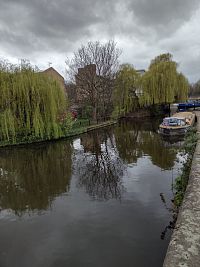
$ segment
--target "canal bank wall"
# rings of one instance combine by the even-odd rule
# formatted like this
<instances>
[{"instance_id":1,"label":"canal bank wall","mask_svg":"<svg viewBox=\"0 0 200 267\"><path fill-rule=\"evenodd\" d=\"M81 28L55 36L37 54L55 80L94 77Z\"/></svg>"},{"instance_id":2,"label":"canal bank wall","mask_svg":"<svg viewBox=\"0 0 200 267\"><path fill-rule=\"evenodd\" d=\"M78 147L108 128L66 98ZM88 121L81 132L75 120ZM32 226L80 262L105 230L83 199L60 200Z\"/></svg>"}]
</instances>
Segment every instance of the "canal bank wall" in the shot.
<instances>
[{"instance_id":1,"label":"canal bank wall","mask_svg":"<svg viewBox=\"0 0 200 267\"><path fill-rule=\"evenodd\" d=\"M182 205L179 212L178 217L175 228L170 241L167 252L164 262L163 267L200 267L200 111L196 111L197 121L197 129L198 139L196 149L193 158L189 179L188 184Z\"/></svg>"}]
</instances>

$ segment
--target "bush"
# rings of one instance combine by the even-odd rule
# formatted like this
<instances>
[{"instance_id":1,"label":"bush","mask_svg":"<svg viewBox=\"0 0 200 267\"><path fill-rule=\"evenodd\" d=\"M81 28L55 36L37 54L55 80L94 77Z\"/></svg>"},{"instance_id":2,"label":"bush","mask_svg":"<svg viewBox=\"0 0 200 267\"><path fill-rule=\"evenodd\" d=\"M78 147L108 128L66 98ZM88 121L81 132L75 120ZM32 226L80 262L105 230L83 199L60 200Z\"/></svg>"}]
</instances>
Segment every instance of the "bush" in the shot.
<instances>
[{"instance_id":1,"label":"bush","mask_svg":"<svg viewBox=\"0 0 200 267\"><path fill-rule=\"evenodd\" d=\"M175 181L175 185L174 186L176 191L174 199L174 204L178 207L181 205L183 200L185 191L187 187L188 181L192 163L193 156L196 146L198 138L197 137L196 130L195 128L191 128L187 133L185 137L183 148L183 151L186 157L186 161L183 164L183 166L181 170L182 171L181 175L178 176Z\"/></svg>"}]
</instances>

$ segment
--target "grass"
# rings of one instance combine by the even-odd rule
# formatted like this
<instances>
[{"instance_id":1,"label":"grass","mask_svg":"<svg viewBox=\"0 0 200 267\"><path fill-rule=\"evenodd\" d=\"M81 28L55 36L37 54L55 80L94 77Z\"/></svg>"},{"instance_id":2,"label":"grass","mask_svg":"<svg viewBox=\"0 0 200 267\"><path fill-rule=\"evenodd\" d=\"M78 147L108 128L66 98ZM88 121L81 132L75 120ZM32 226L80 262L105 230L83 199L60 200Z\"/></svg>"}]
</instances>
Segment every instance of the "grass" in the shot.
<instances>
[{"instance_id":1,"label":"grass","mask_svg":"<svg viewBox=\"0 0 200 267\"><path fill-rule=\"evenodd\" d=\"M72 127L62 136L57 139L72 137L73 136L79 135L93 129L98 128L104 125L105 126L108 124L106 123L111 123L114 121L108 121L103 123L95 124L91 124L90 120L88 119L77 119L77 120L72 122ZM0 142L0 147L3 147L13 145L18 145L34 143L39 142L47 141L56 140L55 138L53 139L45 138L43 139L35 138L31 136L30 136L29 140L28 138L24 139L23 137L17 139L15 143L8 141Z\"/></svg>"},{"instance_id":2,"label":"grass","mask_svg":"<svg viewBox=\"0 0 200 267\"><path fill-rule=\"evenodd\" d=\"M183 166L181 170L182 171L180 175L175 179L175 182L174 187L176 191L174 199L174 203L176 207L180 207L182 203L184 197L185 191L187 187L189 176L191 168L193 156L196 147L197 141L197 136L196 129L192 128L192 129L188 131L185 137L184 144L182 149L185 156L186 156L186 160L183 164Z\"/></svg>"}]
</instances>

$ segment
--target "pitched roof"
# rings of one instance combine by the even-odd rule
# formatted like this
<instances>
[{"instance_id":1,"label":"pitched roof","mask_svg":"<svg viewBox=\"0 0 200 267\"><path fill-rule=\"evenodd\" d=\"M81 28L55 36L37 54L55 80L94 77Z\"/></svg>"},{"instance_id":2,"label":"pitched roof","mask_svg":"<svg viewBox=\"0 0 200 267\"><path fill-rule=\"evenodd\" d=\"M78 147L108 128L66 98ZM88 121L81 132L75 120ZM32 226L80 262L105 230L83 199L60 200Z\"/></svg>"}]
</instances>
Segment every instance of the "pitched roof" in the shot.
<instances>
[{"instance_id":1,"label":"pitched roof","mask_svg":"<svg viewBox=\"0 0 200 267\"><path fill-rule=\"evenodd\" d=\"M45 70L41 72L44 72L53 71L57 73L58 75L64 79L64 77L56 70L52 67L50 67Z\"/></svg>"}]
</instances>

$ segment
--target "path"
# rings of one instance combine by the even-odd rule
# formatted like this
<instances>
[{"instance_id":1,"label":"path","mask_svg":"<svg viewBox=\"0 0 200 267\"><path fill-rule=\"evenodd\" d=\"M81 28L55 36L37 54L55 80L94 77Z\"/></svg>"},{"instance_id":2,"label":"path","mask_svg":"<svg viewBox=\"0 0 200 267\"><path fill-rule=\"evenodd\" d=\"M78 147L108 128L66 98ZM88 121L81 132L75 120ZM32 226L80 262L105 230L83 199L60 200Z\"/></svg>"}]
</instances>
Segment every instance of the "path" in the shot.
<instances>
[{"instance_id":1,"label":"path","mask_svg":"<svg viewBox=\"0 0 200 267\"><path fill-rule=\"evenodd\" d=\"M176 225L169 245L166 257L164 263L163 267L200 267L200 139L199 137L193 159L190 175L189 181L183 202L181 209L180 209ZM197 119L197 132L200 138L200 111L196 111Z\"/></svg>"}]
</instances>

